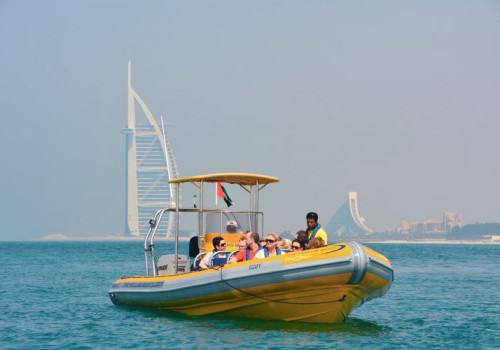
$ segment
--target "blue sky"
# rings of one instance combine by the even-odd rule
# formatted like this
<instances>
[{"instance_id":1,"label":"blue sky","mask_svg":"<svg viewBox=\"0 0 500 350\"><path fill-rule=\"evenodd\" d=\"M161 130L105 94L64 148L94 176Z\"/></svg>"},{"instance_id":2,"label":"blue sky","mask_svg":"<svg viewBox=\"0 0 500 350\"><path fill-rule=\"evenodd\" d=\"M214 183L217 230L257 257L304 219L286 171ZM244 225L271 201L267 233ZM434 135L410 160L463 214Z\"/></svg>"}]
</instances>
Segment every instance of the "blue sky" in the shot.
<instances>
[{"instance_id":1,"label":"blue sky","mask_svg":"<svg viewBox=\"0 0 500 350\"><path fill-rule=\"evenodd\" d=\"M304 225L306 211L317 210L324 225L350 192L358 191L361 213L372 228L396 227L401 219L440 218L443 211L460 211L467 223L500 221L499 207L500 149L500 3L496 1L231 1L0 1L0 104L1 108L0 149L1 168L0 179L0 239L26 239L57 233L73 236L93 236L120 233L124 228L124 137L120 132L126 123L126 84L128 59L133 63L133 86L156 117L163 115L171 125L169 132L182 176L221 171L246 171L278 176L282 182L264 191L262 198L269 231L297 230Z\"/></svg>"}]
</instances>

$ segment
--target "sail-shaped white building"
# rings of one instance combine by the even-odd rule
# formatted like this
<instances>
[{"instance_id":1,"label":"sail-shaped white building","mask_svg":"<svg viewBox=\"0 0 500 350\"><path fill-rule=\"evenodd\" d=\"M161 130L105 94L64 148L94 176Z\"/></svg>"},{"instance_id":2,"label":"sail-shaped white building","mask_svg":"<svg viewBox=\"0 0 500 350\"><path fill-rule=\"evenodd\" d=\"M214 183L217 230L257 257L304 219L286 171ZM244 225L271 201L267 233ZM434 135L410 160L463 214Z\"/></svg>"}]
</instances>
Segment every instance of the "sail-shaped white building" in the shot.
<instances>
[{"instance_id":1,"label":"sail-shaped white building","mask_svg":"<svg viewBox=\"0 0 500 350\"><path fill-rule=\"evenodd\" d=\"M157 121L144 102L131 85L131 64L129 60L128 65L128 116L127 127L122 131L126 136L126 201L125 234L133 236L141 236L147 234L149 227L149 221L159 209L176 206L173 200L173 187L167 182L171 179L179 177L177 165L170 145L167 139L163 118ZM160 233L166 232L168 238L173 227L173 214L166 220L162 220L162 224L158 229Z\"/></svg>"}]
</instances>

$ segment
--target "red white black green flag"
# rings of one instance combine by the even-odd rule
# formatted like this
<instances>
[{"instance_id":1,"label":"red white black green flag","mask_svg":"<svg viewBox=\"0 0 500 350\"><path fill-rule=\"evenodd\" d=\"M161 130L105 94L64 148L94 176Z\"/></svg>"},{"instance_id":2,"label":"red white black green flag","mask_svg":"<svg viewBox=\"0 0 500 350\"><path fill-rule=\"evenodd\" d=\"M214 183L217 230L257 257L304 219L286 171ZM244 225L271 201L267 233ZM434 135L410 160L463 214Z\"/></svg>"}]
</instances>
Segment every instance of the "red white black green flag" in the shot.
<instances>
[{"instance_id":1,"label":"red white black green flag","mask_svg":"<svg viewBox=\"0 0 500 350\"><path fill-rule=\"evenodd\" d=\"M223 199L227 205L229 207L233 205L233 201L232 200L229 196L226 190L223 185L219 182L216 182L216 206L217 204L217 200L219 197Z\"/></svg>"}]
</instances>

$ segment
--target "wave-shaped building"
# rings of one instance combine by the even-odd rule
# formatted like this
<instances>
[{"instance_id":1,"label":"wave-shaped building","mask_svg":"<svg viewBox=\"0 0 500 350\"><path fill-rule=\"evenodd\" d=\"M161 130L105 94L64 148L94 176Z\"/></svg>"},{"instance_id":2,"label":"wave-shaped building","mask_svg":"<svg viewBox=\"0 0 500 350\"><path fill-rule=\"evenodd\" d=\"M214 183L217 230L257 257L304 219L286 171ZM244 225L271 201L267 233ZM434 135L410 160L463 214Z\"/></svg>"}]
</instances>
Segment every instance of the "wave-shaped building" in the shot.
<instances>
[{"instance_id":1,"label":"wave-shaped building","mask_svg":"<svg viewBox=\"0 0 500 350\"><path fill-rule=\"evenodd\" d=\"M347 236L355 234L358 235L373 233L373 230L368 227L365 223L365 219L360 215L357 197L357 192L349 192L347 200L343 204L331 218L326 227L325 230L330 234L336 235L341 238Z\"/></svg>"},{"instance_id":2,"label":"wave-shaped building","mask_svg":"<svg viewBox=\"0 0 500 350\"><path fill-rule=\"evenodd\" d=\"M125 234L133 236L139 236L147 234L149 227L149 221L154 215L157 210L175 206L172 186L168 183L170 179L178 178L179 174L174 155L166 135L165 125L162 118L158 122L153 116L147 106L131 85L131 64L129 60L128 65L128 116L127 127L122 131L126 136L126 201ZM174 225L174 216L170 214L167 220L163 220L159 228L159 232L165 232L168 238Z\"/></svg>"}]
</instances>

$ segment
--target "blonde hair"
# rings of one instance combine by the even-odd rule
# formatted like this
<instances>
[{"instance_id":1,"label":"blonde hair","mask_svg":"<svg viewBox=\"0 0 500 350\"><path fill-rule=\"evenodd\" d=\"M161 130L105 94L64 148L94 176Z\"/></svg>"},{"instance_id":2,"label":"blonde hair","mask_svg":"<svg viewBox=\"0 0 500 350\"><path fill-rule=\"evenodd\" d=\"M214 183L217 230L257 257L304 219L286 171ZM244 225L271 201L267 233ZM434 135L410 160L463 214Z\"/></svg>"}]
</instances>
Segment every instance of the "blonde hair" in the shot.
<instances>
[{"instance_id":1,"label":"blonde hair","mask_svg":"<svg viewBox=\"0 0 500 350\"><path fill-rule=\"evenodd\" d=\"M270 233L266 236L272 236L275 241L278 242L279 242L279 236L275 233Z\"/></svg>"},{"instance_id":2,"label":"blonde hair","mask_svg":"<svg viewBox=\"0 0 500 350\"><path fill-rule=\"evenodd\" d=\"M290 239L284 238L281 241L281 243L280 248L283 249L291 249L292 241Z\"/></svg>"},{"instance_id":3,"label":"blonde hair","mask_svg":"<svg viewBox=\"0 0 500 350\"><path fill-rule=\"evenodd\" d=\"M324 241L321 237L316 237L309 241L308 249L313 249L320 248L326 246L325 242Z\"/></svg>"}]
</instances>

